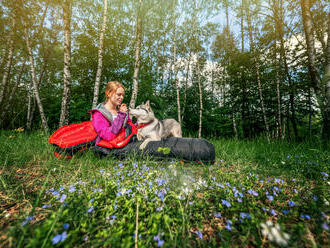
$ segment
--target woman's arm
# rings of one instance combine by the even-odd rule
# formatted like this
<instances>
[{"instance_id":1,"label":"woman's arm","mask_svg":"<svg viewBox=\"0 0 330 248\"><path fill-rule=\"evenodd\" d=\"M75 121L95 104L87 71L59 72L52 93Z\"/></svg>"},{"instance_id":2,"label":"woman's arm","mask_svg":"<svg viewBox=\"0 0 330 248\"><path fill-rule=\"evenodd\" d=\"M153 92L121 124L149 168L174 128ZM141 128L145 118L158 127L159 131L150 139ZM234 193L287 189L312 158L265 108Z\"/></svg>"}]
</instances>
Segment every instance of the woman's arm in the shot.
<instances>
[{"instance_id":1,"label":"woman's arm","mask_svg":"<svg viewBox=\"0 0 330 248\"><path fill-rule=\"evenodd\" d=\"M92 124L95 129L95 130L102 139L109 141L113 140L117 135L121 129L125 117L124 113L119 112L117 117L111 124L100 112L96 111L92 114Z\"/></svg>"}]
</instances>

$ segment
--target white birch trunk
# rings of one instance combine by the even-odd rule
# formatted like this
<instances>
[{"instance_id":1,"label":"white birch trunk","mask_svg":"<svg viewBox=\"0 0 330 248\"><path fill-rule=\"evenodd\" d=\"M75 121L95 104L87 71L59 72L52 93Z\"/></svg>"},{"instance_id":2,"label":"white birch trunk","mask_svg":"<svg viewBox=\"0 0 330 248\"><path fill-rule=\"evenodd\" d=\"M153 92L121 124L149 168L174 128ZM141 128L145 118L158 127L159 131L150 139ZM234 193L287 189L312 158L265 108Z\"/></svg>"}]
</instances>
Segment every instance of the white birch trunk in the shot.
<instances>
[{"instance_id":1,"label":"white birch trunk","mask_svg":"<svg viewBox=\"0 0 330 248\"><path fill-rule=\"evenodd\" d=\"M330 15L328 15L328 35L327 40L326 59L326 65L323 80L324 80L325 90L325 97L326 105L325 103L324 115L323 126L322 135L324 139L329 140L330 138Z\"/></svg>"},{"instance_id":2,"label":"white birch trunk","mask_svg":"<svg viewBox=\"0 0 330 248\"><path fill-rule=\"evenodd\" d=\"M3 121L8 111L12 101L13 97L14 96L19 84L20 84L23 73L25 69L25 62L24 62L21 68L18 76L17 81L14 85L11 91L10 92L7 102L5 105L4 109L2 110L1 117L1 121Z\"/></svg>"},{"instance_id":3,"label":"white birch trunk","mask_svg":"<svg viewBox=\"0 0 330 248\"><path fill-rule=\"evenodd\" d=\"M8 57L7 59L6 68L3 74L2 83L0 90L0 105L2 104L4 96L5 89L8 82L9 77L12 64L14 48L14 30L16 26L16 21L15 17L16 16L12 17L12 28L9 41Z\"/></svg>"},{"instance_id":4,"label":"white birch trunk","mask_svg":"<svg viewBox=\"0 0 330 248\"><path fill-rule=\"evenodd\" d=\"M200 103L199 120L199 126L198 137L201 138L202 127L202 123L203 107L202 87L201 77L201 73L199 61L199 56L197 53L197 69L198 83L199 95Z\"/></svg>"},{"instance_id":5,"label":"white birch trunk","mask_svg":"<svg viewBox=\"0 0 330 248\"><path fill-rule=\"evenodd\" d=\"M31 77L33 85L33 90L35 98L36 99L40 114L42 123L42 125L46 133L49 133L49 130L46 118L44 112L42 104L40 98L38 89L37 84L35 69L34 60L30 43L29 36L24 22L24 30L26 38L26 43L28 51L30 65L30 69Z\"/></svg>"},{"instance_id":6,"label":"white birch trunk","mask_svg":"<svg viewBox=\"0 0 330 248\"><path fill-rule=\"evenodd\" d=\"M103 54L104 35L105 31L107 18L108 0L104 0L104 5L103 20L102 29L100 33L99 45L98 52L98 66L97 70L95 83L94 88L94 93L92 105L92 108L95 108L98 102L99 89L100 85L101 76L102 72Z\"/></svg>"},{"instance_id":7,"label":"white birch trunk","mask_svg":"<svg viewBox=\"0 0 330 248\"><path fill-rule=\"evenodd\" d=\"M142 19L141 14L142 4L142 0L139 0L139 5L137 13L136 24L136 43L135 60L135 64L133 76L133 85L132 94L129 106L130 108L134 108L136 103L137 96L138 90L138 78L140 66L140 55L141 51L142 35Z\"/></svg>"},{"instance_id":8,"label":"white birch trunk","mask_svg":"<svg viewBox=\"0 0 330 248\"><path fill-rule=\"evenodd\" d=\"M177 74L176 59L176 48L177 50L176 43L176 33L175 26L176 24L174 19L174 29L173 46L173 68L174 80L176 89L177 103L178 121L180 124L181 126L181 112L180 101L179 86L177 78Z\"/></svg>"},{"instance_id":9,"label":"white birch trunk","mask_svg":"<svg viewBox=\"0 0 330 248\"><path fill-rule=\"evenodd\" d=\"M65 0L63 4L63 10L64 32L64 81L64 85L62 98L61 113L60 118L59 127L61 127L68 124L69 115L70 101L70 96L71 74L70 70L71 62L71 18L72 4L71 0Z\"/></svg>"},{"instance_id":10,"label":"white birch trunk","mask_svg":"<svg viewBox=\"0 0 330 248\"><path fill-rule=\"evenodd\" d=\"M256 77L258 88L261 105L263 118L266 130L267 138L269 139L270 134L269 133L269 127L268 123L265 109L263 96L261 84L259 67L258 62L257 56L255 54L254 56L254 60L256 72ZM252 29L249 11L249 6L246 8L247 12L247 21L250 39L250 48L252 52L255 52L255 48L253 38Z\"/></svg>"}]
</instances>

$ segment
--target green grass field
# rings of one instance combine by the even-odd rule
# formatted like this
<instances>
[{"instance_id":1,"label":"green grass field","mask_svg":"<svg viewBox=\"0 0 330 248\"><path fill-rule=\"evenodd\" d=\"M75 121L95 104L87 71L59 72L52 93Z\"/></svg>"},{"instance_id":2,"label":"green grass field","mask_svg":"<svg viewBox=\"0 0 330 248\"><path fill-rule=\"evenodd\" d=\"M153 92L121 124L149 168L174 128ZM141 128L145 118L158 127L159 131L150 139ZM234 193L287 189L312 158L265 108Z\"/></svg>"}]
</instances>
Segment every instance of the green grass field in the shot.
<instances>
[{"instance_id":1,"label":"green grass field","mask_svg":"<svg viewBox=\"0 0 330 248\"><path fill-rule=\"evenodd\" d=\"M184 163L180 161L156 161L151 158L136 158L132 157L119 161L110 157L101 159L88 152L69 160L58 160L53 155L53 148L47 143L48 137L41 132L28 133L13 131L0 131L0 231L0 247L257 247L329 247L330 197L330 147L317 142L291 143L284 141L275 141L268 143L262 139L251 141L227 140L223 139L211 140L216 150L216 163L208 166L195 163Z\"/></svg>"}]
</instances>

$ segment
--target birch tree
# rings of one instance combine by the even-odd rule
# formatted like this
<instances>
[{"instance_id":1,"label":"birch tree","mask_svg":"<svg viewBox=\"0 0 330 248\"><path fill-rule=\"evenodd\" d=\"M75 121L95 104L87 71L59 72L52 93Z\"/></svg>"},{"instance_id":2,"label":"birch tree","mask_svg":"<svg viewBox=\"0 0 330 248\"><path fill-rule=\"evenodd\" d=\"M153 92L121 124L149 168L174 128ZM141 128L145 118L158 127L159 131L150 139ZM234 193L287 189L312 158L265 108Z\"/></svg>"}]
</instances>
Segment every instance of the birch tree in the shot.
<instances>
[{"instance_id":1,"label":"birch tree","mask_svg":"<svg viewBox=\"0 0 330 248\"><path fill-rule=\"evenodd\" d=\"M71 74L70 68L71 64L71 22L72 4L72 0L64 0L63 5L63 10L64 32L64 73L63 77L64 85L62 98L61 111L59 126L61 127L68 124L69 115L70 101L70 96Z\"/></svg>"},{"instance_id":2,"label":"birch tree","mask_svg":"<svg viewBox=\"0 0 330 248\"><path fill-rule=\"evenodd\" d=\"M9 44L7 61L5 69L3 75L2 82L0 90L0 105L2 104L4 96L5 89L7 85L10 75L10 71L12 66L12 62L14 53L14 39L16 24L16 16L14 13L11 19L12 19L12 26L11 31L9 37Z\"/></svg>"},{"instance_id":3,"label":"birch tree","mask_svg":"<svg viewBox=\"0 0 330 248\"><path fill-rule=\"evenodd\" d=\"M23 21L26 43L30 65L30 72L33 85L33 90L34 96L36 100L39 110L41 118L43 128L46 133L49 133L49 130L46 118L44 112L42 103L40 99L37 83L35 68L35 64L33 56L32 49L30 41L29 36L26 25L27 24Z\"/></svg>"},{"instance_id":4,"label":"birch tree","mask_svg":"<svg viewBox=\"0 0 330 248\"><path fill-rule=\"evenodd\" d=\"M305 37L307 49L308 63L308 68L311 81L321 112L323 119L322 136L326 139L330 138L329 124L330 116L330 102L329 104L330 96L329 68L329 33L330 35L329 23L330 21L328 19L328 38L327 45L326 54L324 54L326 58L325 79L324 78L325 83L323 86L320 75L316 65L316 61L315 40L314 35L312 18L310 8L311 8L309 0L300 0L301 7L301 11L304 29L305 33ZM330 18L329 13L327 18Z\"/></svg>"},{"instance_id":5,"label":"birch tree","mask_svg":"<svg viewBox=\"0 0 330 248\"><path fill-rule=\"evenodd\" d=\"M129 106L130 108L134 108L136 103L137 96L138 90L138 78L140 66L141 54L142 34L143 25L142 22L142 10L143 0L139 0L137 12L136 21L136 32L135 30L136 38L136 42L135 59L135 63L133 77L133 85L132 94Z\"/></svg>"},{"instance_id":6,"label":"birch tree","mask_svg":"<svg viewBox=\"0 0 330 248\"><path fill-rule=\"evenodd\" d=\"M266 130L267 137L269 140L269 127L266 114L264 103L263 94L261 84L260 74L258 60L256 54L254 54L253 59L254 57L254 61L255 67L256 77L258 88L261 106L263 118ZM249 8L251 7L249 6L250 5L246 6L246 13L248 28L250 40L250 49L252 53L255 53L255 47L252 29L251 18Z\"/></svg>"},{"instance_id":7,"label":"birch tree","mask_svg":"<svg viewBox=\"0 0 330 248\"><path fill-rule=\"evenodd\" d=\"M14 84L9 94L9 96L4 108L2 111L1 116L1 120L2 122L5 118L6 114L7 114L9 109L12 102L12 100L15 94L17 89L21 82L22 76L25 71L25 67L26 65L25 60L24 62L21 67L21 68L17 77L17 80L15 80Z\"/></svg>"},{"instance_id":8,"label":"birch tree","mask_svg":"<svg viewBox=\"0 0 330 248\"><path fill-rule=\"evenodd\" d=\"M181 117L180 97L179 90L179 85L177 77L178 70L177 65L177 50L176 31L177 19L176 6L177 0L174 0L173 3L173 9L174 7L173 14L173 69L174 79L176 91L177 110L178 117L178 121L180 124L181 125L182 124Z\"/></svg>"},{"instance_id":9,"label":"birch tree","mask_svg":"<svg viewBox=\"0 0 330 248\"><path fill-rule=\"evenodd\" d=\"M98 64L95 82L94 89L94 93L92 105L92 108L95 108L98 102L99 89L100 85L101 76L102 72L103 52L104 36L106 25L107 18L108 0L104 0L104 1L103 22L102 27L100 34L99 42L98 55Z\"/></svg>"}]
</instances>

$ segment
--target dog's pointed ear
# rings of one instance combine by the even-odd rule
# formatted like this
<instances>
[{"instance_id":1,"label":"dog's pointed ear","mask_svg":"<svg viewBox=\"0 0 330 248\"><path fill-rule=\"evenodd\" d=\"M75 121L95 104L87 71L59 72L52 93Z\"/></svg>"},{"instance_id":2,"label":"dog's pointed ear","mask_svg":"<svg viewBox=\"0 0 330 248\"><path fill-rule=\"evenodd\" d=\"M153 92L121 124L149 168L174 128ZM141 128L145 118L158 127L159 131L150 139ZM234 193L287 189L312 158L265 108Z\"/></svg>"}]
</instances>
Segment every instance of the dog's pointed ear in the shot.
<instances>
[{"instance_id":1,"label":"dog's pointed ear","mask_svg":"<svg viewBox=\"0 0 330 248\"><path fill-rule=\"evenodd\" d=\"M150 103L148 99L146 103L145 102L146 107L150 108Z\"/></svg>"}]
</instances>

